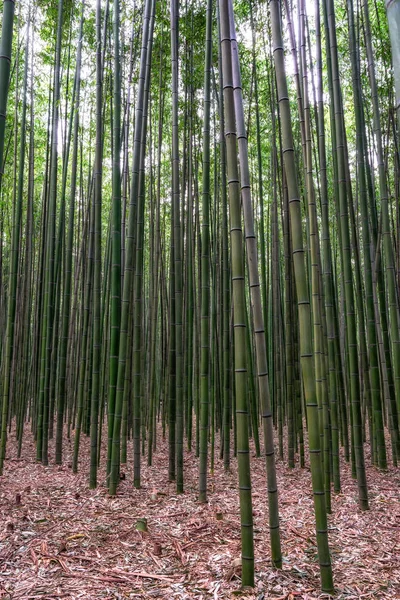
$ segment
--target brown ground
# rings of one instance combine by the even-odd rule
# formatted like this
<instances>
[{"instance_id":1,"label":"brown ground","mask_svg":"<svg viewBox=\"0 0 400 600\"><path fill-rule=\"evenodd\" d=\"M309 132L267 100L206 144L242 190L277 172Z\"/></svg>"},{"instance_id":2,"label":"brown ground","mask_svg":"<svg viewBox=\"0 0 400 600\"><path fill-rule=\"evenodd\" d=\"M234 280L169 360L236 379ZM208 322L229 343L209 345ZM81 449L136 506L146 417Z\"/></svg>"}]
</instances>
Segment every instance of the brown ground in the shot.
<instances>
[{"instance_id":1,"label":"brown ground","mask_svg":"<svg viewBox=\"0 0 400 600\"><path fill-rule=\"evenodd\" d=\"M41 598L94 599L128 598L199 599L241 598L294 600L320 598L319 582L309 470L291 470L278 461L282 545L285 559L282 571L271 569L267 521L267 501L264 460L252 458L256 567L256 588L248 593L240 590L240 568L233 569L234 560L241 556L236 463L230 475L225 473L220 461L216 459L216 475L209 480L209 503L202 506L197 500L198 463L193 454L185 454L185 494L176 496L174 485L167 482L167 444L161 440L151 469L143 461L142 490L133 489L131 463L125 468L126 480L122 481L116 498L108 497L104 481L104 462L99 474L100 485L94 492L88 489L87 463L82 464L80 475L73 475L70 467L71 445L65 441L65 465L44 467L34 461L34 446L28 434L21 459L17 461L11 435L5 473L0 482L0 598L25 599ZM342 464L342 494L333 498L333 514L330 518L330 540L337 596L344 599L365 598L400 599L400 471L390 468L385 474L368 467L370 511L363 513L357 507L357 491L347 465ZM148 534L135 530L136 520L143 517L148 519ZM89 442L83 439L82 454L88 454ZM222 512L223 520L216 520L216 512Z\"/></svg>"}]
</instances>

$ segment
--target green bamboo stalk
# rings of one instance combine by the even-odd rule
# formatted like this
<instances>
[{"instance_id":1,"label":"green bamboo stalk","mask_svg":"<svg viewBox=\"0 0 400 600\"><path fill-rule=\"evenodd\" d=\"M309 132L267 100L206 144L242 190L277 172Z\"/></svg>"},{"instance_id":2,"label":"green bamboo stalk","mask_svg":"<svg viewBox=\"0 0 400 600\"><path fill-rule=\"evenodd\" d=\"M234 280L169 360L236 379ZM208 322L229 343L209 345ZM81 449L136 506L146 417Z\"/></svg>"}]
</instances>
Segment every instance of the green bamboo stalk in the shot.
<instances>
[{"instance_id":1,"label":"green bamboo stalk","mask_svg":"<svg viewBox=\"0 0 400 600\"><path fill-rule=\"evenodd\" d=\"M143 121L143 105L147 50L149 35L150 12L152 0L147 0L143 17L143 29L139 79L136 100L136 108L133 155L132 176L130 195L130 204L124 275L121 322L120 331L119 354L118 372L113 437L113 442L109 488L110 495L115 495L119 476L120 454L120 438L121 422L127 361L128 323L132 300L132 289L133 271L135 256L135 246L136 210L139 191L139 169L141 136Z\"/></svg>"},{"instance_id":2,"label":"green bamboo stalk","mask_svg":"<svg viewBox=\"0 0 400 600\"><path fill-rule=\"evenodd\" d=\"M392 62L394 71L394 75L396 94L395 107L398 117L400 116L400 42L398 32L399 34L400 14L400 4L399 0L385 0L385 3L388 21L392 52Z\"/></svg>"},{"instance_id":3,"label":"green bamboo stalk","mask_svg":"<svg viewBox=\"0 0 400 600\"><path fill-rule=\"evenodd\" d=\"M98 433L98 424L100 389L101 343L101 224L102 192L102 156L103 150L102 129L102 116L103 90L101 20L101 0L97 0L96 5L96 127L94 185L94 267L93 292L93 334L92 382L90 416L90 439L91 443L90 464L90 489L97 488L97 477L98 459L97 455Z\"/></svg>"},{"instance_id":4,"label":"green bamboo stalk","mask_svg":"<svg viewBox=\"0 0 400 600\"><path fill-rule=\"evenodd\" d=\"M30 124L29 147L29 167L28 178L26 230L25 237L26 248L25 253L25 271L24 275L25 313L24 323L30 325L33 307L30 299L34 289L33 281L34 253L33 228L34 228L34 212L33 208L34 198L34 153L35 149L34 144L35 140L34 131L34 95L33 72L34 48L34 25L31 38L30 75ZM30 386L33 378L29 370L32 363L31 351L32 343L32 328L28 325L25 330L23 354L22 379L22 388L20 405L19 422L17 424L18 434L18 458L21 454L24 428L24 424L29 406L29 400Z\"/></svg>"},{"instance_id":5,"label":"green bamboo stalk","mask_svg":"<svg viewBox=\"0 0 400 600\"><path fill-rule=\"evenodd\" d=\"M62 318L62 325L60 345L60 361L58 375L59 383L57 417L56 448L56 464L61 464L62 458L63 428L66 394L67 349L68 345L70 322L73 257L75 207L75 202L77 179L78 144L79 138L79 115L80 93L82 46L84 15L84 0L82 2L79 36L78 41L75 78L75 98L73 134L73 147L69 211L67 242L65 257L65 277L63 295Z\"/></svg>"},{"instance_id":6,"label":"green bamboo stalk","mask_svg":"<svg viewBox=\"0 0 400 600\"><path fill-rule=\"evenodd\" d=\"M357 344L357 329L356 325L353 280L350 246L350 234L348 216L349 209L348 192L346 185L346 175L344 145L345 144L342 119L343 113L339 74L334 7L334 0L327 0L327 8L331 54L333 83L333 100L335 108L335 127L337 148L339 197L341 240L343 250L342 254L344 279L345 283L344 288L346 307L347 348L348 352L350 376L350 394L351 410L353 422L352 427L360 507L364 510L368 509L368 495L364 459L360 402L361 398Z\"/></svg>"},{"instance_id":7,"label":"green bamboo stalk","mask_svg":"<svg viewBox=\"0 0 400 600\"><path fill-rule=\"evenodd\" d=\"M367 322L369 372L373 414L373 434L376 441L379 467L383 469L387 467L381 400L381 389L379 375L378 348L373 292L370 231L367 201L365 151L362 132L363 126L361 88L354 20L354 8L352 0L348 0L348 9L350 49L356 127L357 159L360 207L362 219L363 255L365 290L365 298Z\"/></svg>"},{"instance_id":8,"label":"green bamboo stalk","mask_svg":"<svg viewBox=\"0 0 400 600\"><path fill-rule=\"evenodd\" d=\"M175 377L176 397L176 484L178 493L183 493L183 380L184 376L183 365L183 351L182 318L183 314L182 293L182 264L181 217L179 183L179 132L178 109L178 61L179 43L178 39L179 5L177 0L170 1L171 49L172 89L172 202L174 206L174 219L173 223L174 237L175 315L175 321L176 373Z\"/></svg>"},{"instance_id":9,"label":"green bamboo stalk","mask_svg":"<svg viewBox=\"0 0 400 600\"><path fill-rule=\"evenodd\" d=\"M5 140L6 118L8 96L10 77L13 33L14 25L15 0L4 0L3 8L2 27L2 31L0 45L0 131L0 192L1 190L4 172L4 152Z\"/></svg>"},{"instance_id":10,"label":"green bamboo stalk","mask_svg":"<svg viewBox=\"0 0 400 600\"><path fill-rule=\"evenodd\" d=\"M225 121L225 132L227 156L227 168L230 214L230 226L232 261L232 279L234 334L235 393L236 409L237 435L237 451L241 516L242 566L242 585L247 586L254 586L254 549L251 484L249 448L248 414L246 384L247 377L246 356L245 274L243 258L243 236L241 220L239 178L237 160L237 151L233 81L230 17L229 0L219 0L220 16L220 42L221 46Z\"/></svg>"},{"instance_id":11,"label":"green bamboo stalk","mask_svg":"<svg viewBox=\"0 0 400 600\"><path fill-rule=\"evenodd\" d=\"M290 108L285 69L280 12L280 2L276 0L271 0L270 5L275 68L277 81L278 98L281 117L283 158L287 177L293 249L293 257L298 307L300 352L309 437L310 459L316 523L318 553L322 587L323 591L329 592L333 591L332 570L328 542L326 508L319 435L318 414L318 408L315 382L313 349L312 345L310 303L309 299L304 256L300 199L298 190L291 123Z\"/></svg>"},{"instance_id":12,"label":"green bamboo stalk","mask_svg":"<svg viewBox=\"0 0 400 600\"><path fill-rule=\"evenodd\" d=\"M231 311L230 294L230 279L229 258L228 235L228 215L226 161L226 154L224 116L224 94L220 92L218 107L219 113L220 135L219 142L221 177L221 200L222 222L221 234L222 236L222 292L223 296L222 300L223 320L223 447L224 469L227 471L230 467L230 445L231 411L232 404L230 391L231 371L230 365L231 361L230 354L230 315ZM222 65L221 46L219 43L218 52L219 90L223 90L223 80ZM220 19L219 4L217 1L217 15L218 35L220 38Z\"/></svg>"},{"instance_id":13,"label":"green bamboo stalk","mask_svg":"<svg viewBox=\"0 0 400 600\"><path fill-rule=\"evenodd\" d=\"M121 259L122 255L121 248L121 161L120 157L121 141L121 76L120 53L120 0L114 0L113 13L113 36L114 40L113 83L113 154L112 177L112 190L113 194L112 205L112 234L111 299L111 327L108 404L108 439L107 472L110 474L114 421L116 389L118 373L118 357L121 317ZM128 139L128 130L124 133Z\"/></svg>"},{"instance_id":14,"label":"green bamboo stalk","mask_svg":"<svg viewBox=\"0 0 400 600\"><path fill-rule=\"evenodd\" d=\"M186 390L187 396L187 414L186 418L187 426L187 442L188 450L191 451L192 447L193 405L193 379L194 371L193 358L194 310L193 306L194 302L194 276L193 253L194 238L193 233L193 130L193 86L191 84L189 98L189 131L188 170L188 196L187 211L186 244L186 339L187 358L186 369L187 386ZM191 65L193 68L193 51L191 54ZM192 32L193 30L193 14L192 16Z\"/></svg>"},{"instance_id":15,"label":"green bamboo stalk","mask_svg":"<svg viewBox=\"0 0 400 600\"><path fill-rule=\"evenodd\" d=\"M382 147L382 141L378 102L378 98L376 94L376 86L373 85L373 100L375 131L377 142L379 177L379 186L381 202L381 214L382 240L386 264L386 270L389 304L389 317L391 341L393 358L393 366L396 402L398 415L400 415L400 337L399 304L398 291L396 287L395 266L394 253L390 228L387 187ZM396 94L395 108L399 119L400 95L400 71L399 62L400 46L398 32L400 17L400 4L398 0L386 0L386 6L392 50L392 59L394 70Z\"/></svg>"},{"instance_id":16,"label":"green bamboo stalk","mask_svg":"<svg viewBox=\"0 0 400 600\"><path fill-rule=\"evenodd\" d=\"M145 422L143 412L144 407L141 401L143 385L144 371L142 361L144 355L143 348L145 337L143 330L144 294L144 225L145 203L145 176L144 167L146 152L147 123L151 64L152 42L154 23L154 0L151 5L151 9L148 42L148 50L146 56L143 108L143 119L140 146L138 197L137 214L136 255L134 291L135 295L134 302L134 311L133 322L134 326L133 347L133 431L134 453L134 487L140 488L140 424Z\"/></svg>"},{"instance_id":17,"label":"green bamboo stalk","mask_svg":"<svg viewBox=\"0 0 400 600\"><path fill-rule=\"evenodd\" d=\"M54 277L55 267L55 244L57 195L58 155L58 134L60 91L60 72L63 12L63 0L59 0L58 7L57 34L56 43L54 77L53 110L49 193L48 204L48 221L46 233L45 255L44 292L43 304L44 311L42 328L41 349L40 384L38 403L37 448L37 459L47 466L48 460L49 403L52 344L53 338L54 299L55 285Z\"/></svg>"},{"instance_id":18,"label":"green bamboo stalk","mask_svg":"<svg viewBox=\"0 0 400 600\"><path fill-rule=\"evenodd\" d=\"M12 235L9 276L5 359L3 365L3 373L4 379L2 391L1 442L0 451L0 474L2 474L6 451L8 418L10 407L10 397L13 355L14 347L14 336L16 321L17 292L20 246L24 174L26 143L25 145L26 133L27 90L29 55L29 42L30 20L28 26L25 53L25 62L22 100L23 104L21 120L21 134L17 197L13 216ZM6 0L4 4L2 30L2 36L0 44L0 107L0 187L2 181L5 122L11 57L14 7L14 3Z\"/></svg>"},{"instance_id":19,"label":"green bamboo stalk","mask_svg":"<svg viewBox=\"0 0 400 600\"><path fill-rule=\"evenodd\" d=\"M208 450L209 408L210 373L210 197L210 122L211 100L211 66L212 44L212 0L207 0L206 17L204 84L203 148L202 177L202 215L201 238L201 345L200 368L200 457L199 468L199 496L200 502L207 503L207 472Z\"/></svg>"},{"instance_id":20,"label":"green bamboo stalk","mask_svg":"<svg viewBox=\"0 0 400 600\"><path fill-rule=\"evenodd\" d=\"M317 397L320 414L319 424L321 439L321 448L323 448L323 459L325 494L327 511L331 513L330 486L330 454L329 443L330 435L329 426L327 378L325 368L322 313L321 305L323 292L321 288L321 280L322 270L320 260L320 254L316 204L316 197L313 176L311 126L310 105L308 87L308 68L305 47L306 42L305 35L305 9L304 0L300 0L299 16L300 20L300 50L303 79L302 84L305 138L305 160L307 178L306 183L306 190L308 202L308 214L310 246L311 269L312 310L313 326L316 386Z\"/></svg>"},{"instance_id":21,"label":"green bamboo stalk","mask_svg":"<svg viewBox=\"0 0 400 600\"><path fill-rule=\"evenodd\" d=\"M335 354L336 322L336 307L334 299L334 284L332 268L332 254L329 221L328 190L325 138L325 127L323 93L321 33L319 0L315 0L316 30L317 94L318 134L318 144L320 179L321 211L322 223L322 238L323 260L322 266L325 297L325 305L327 329L328 362L329 382L329 403L331 411L332 453L333 480L335 492L340 492L339 430L338 419L338 376L336 372Z\"/></svg>"}]
</instances>

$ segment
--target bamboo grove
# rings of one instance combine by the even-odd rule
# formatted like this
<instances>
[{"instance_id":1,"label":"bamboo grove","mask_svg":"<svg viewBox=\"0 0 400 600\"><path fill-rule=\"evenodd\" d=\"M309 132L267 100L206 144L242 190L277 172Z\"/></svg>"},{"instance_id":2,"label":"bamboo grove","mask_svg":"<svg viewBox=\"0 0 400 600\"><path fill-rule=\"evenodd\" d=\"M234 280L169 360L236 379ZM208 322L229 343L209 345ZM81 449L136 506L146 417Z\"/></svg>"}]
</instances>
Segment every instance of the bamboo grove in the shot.
<instances>
[{"instance_id":1,"label":"bamboo grove","mask_svg":"<svg viewBox=\"0 0 400 600\"><path fill-rule=\"evenodd\" d=\"M65 462L65 443L71 442L73 472L82 468L82 436L90 438L88 486L97 487L101 448L105 447L108 494L117 495L122 465L133 464L132 483L140 489L142 462L151 465L159 435L169 440L168 475L179 494L185 491L184 455L198 458L198 501L209 500L208 475L237 461L242 543L242 584L254 585L254 548L250 453L265 461L272 566L282 567L276 462L301 469L310 464L322 591L334 591L328 536L329 514L335 510L335 495L341 491L341 464L350 462L360 509L368 510L367 460L378 470L400 461L399 421L400 413L400 165L397 112L400 105L400 3L365 0L212 1L144 0L31 0L27 4L4 0L0 52L0 271L1 419L0 474L4 469L10 444L21 453L29 429L36 443L36 459L45 465Z\"/></svg>"}]
</instances>

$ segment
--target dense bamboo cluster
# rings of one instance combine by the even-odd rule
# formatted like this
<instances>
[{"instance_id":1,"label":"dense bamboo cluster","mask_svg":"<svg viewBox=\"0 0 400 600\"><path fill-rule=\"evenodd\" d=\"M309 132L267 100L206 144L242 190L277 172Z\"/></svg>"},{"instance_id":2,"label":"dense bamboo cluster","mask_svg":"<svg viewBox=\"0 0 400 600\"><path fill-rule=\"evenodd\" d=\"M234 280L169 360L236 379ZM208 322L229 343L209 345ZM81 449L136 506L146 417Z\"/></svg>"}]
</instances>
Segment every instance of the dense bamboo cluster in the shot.
<instances>
[{"instance_id":1,"label":"dense bamboo cluster","mask_svg":"<svg viewBox=\"0 0 400 600\"><path fill-rule=\"evenodd\" d=\"M101 448L105 447L108 494L117 495L121 466L133 462L133 486L141 488L141 462L151 464L160 434L169 440L168 473L179 494L185 490L184 454L198 457L200 503L209 501L208 474L237 460L241 524L243 585L254 585L254 547L250 448L265 458L272 565L282 567L276 464L286 460L290 469L310 464L322 590L334 590L327 524L339 491L342 461L350 462L360 509L369 509L366 460L379 470L400 461L400 166L398 124L400 88L400 3L383 1L351 0L206 2L77 0L20 3L4 0L0 48L0 272L1 418L0 475L12 443L20 456L28 427L33 432L37 461L63 463L65 439L72 440L72 471L81 469L81 436L90 438L90 488L97 487ZM393 46L394 83L391 74L390 38Z\"/></svg>"}]
</instances>

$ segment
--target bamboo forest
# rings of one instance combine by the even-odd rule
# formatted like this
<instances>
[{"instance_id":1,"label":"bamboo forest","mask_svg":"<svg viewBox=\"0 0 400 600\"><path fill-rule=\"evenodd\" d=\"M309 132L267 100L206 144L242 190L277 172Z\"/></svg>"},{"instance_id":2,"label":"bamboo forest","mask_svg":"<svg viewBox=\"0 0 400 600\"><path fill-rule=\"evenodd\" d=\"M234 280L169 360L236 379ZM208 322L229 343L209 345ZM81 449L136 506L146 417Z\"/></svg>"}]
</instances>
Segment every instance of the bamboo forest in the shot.
<instances>
[{"instance_id":1,"label":"bamboo forest","mask_svg":"<svg viewBox=\"0 0 400 600\"><path fill-rule=\"evenodd\" d=\"M400 0L4 0L1 4L0 91L0 598L11 599L251 599L400 599L400 183Z\"/></svg>"}]
</instances>

